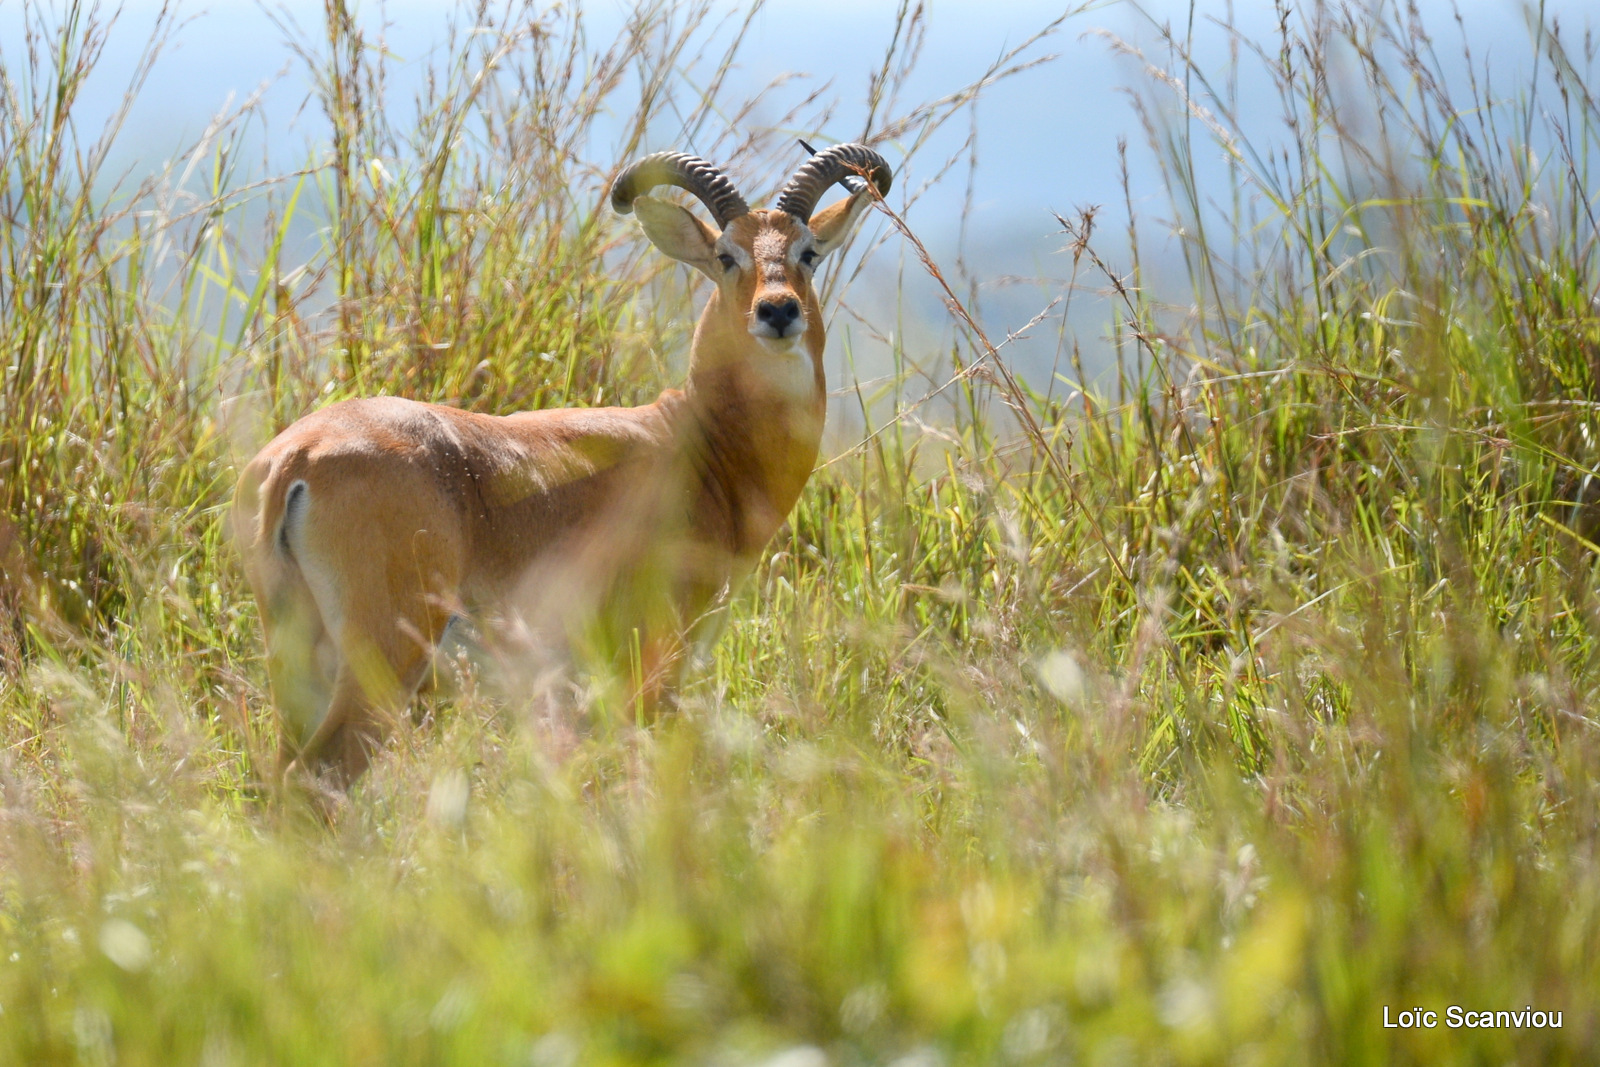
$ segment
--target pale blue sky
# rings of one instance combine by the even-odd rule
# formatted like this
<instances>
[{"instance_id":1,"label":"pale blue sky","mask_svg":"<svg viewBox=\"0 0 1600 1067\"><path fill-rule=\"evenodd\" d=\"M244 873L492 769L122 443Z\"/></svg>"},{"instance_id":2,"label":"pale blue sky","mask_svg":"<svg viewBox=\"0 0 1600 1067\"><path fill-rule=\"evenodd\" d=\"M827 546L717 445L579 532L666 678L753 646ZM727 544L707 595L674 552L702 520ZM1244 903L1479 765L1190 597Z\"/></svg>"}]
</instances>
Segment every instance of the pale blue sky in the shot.
<instances>
[{"instance_id":1,"label":"pale blue sky","mask_svg":"<svg viewBox=\"0 0 1600 1067\"><path fill-rule=\"evenodd\" d=\"M1118 137L1129 139L1135 204L1156 230L1167 211L1137 121L1121 87L1146 83L1134 61L1113 55L1102 29L1149 47L1155 44L1149 17L1186 20L1188 3L1152 0L1141 13L1130 5L1112 3L1077 15L1034 53L1058 58L989 91L979 106L980 161L968 229L968 261L980 278L1049 275L1062 271L1052 211L1067 213L1085 203L1106 205L1102 223L1110 234L1124 226L1116 156ZM180 5L190 17L157 67L133 113L124 140L125 151L154 161L192 139L232 94L237 100L265 85L271 156L282 170L304 161L307 141L323 141L325 124L315 105L302 109L307 89L278 30L250 0L213 0ZM778 0L758 16L729 96L737 98L786 70L808 74L783 92L795 99L827 80L841 102L837 130L846 137L859 133L865 85L887 42L896 6L882 0ZM938 97L969 82L1000 54L1061 13L1063 4L1021 0L932 0L926 51L908 92L909 100ZM1481 65L1487 54L1502 90L1513 91L1530 54L1524 18L1517 3L1477 0L1461 4L1467 35ZM409 99L405 84L441 40L447 3L393 0L386 5L397 99ZM115 102L156 2L130 0L114 43L84 105L85 127ZM911 219L938 258L953 260L965 182L949 180L919 203ZM985 297L991 332L1023 323L1049 297L1045 287L1013 286ZM1198 7L1202 64L1220 69L1228 62L1222 34L1204 23L1227 7L1204 2ZM1424 0L1422 6L1445 57L1460 53L1449 5ZM1274 22L1270 3L1239 3L1234 16L1249 37L1269 39ZM586 5L597 33L620 23L626 5L600 0ZM18 0L0 1L0 40L8 53L17 43ZM280 6L313 31L321 17L321 0L292 0ZM1580 31L1589 9L1587 0L1560 0L1547 6ZM969 125L957 122L924 159L925 168L959 144ZM1267 137L1278 137L1275 106L1263 99L1254 118ZM1048 362L1045 345L1017 348L1019 359ZM1246 99L1261 87L1245 80Z\"/></svg>"}]
</instances>

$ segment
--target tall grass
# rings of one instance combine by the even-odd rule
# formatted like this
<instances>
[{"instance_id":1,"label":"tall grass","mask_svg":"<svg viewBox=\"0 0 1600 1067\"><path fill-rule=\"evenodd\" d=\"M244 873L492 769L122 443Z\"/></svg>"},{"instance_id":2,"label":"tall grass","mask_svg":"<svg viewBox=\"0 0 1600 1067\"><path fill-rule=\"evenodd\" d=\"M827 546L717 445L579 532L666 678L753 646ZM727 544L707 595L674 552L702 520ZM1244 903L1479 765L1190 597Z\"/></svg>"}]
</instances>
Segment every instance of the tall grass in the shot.
<instances>
[{"instance_id":1,"label":"tall grass","mask_svg":"<svg viewBox=\"0 0 1600 1067\"><path fill-rule=\"evenodd\" d=\"M0 1049L16 1063L831 1063L1590 1062L1600 1044L1600 769L1594 507L1596 328L1593 57L1534 19L1535 78L1509 99L1448 77L1414 11L1388 6L1284 10L1276 40L1239 40L1237 65L1218 76L1170 32L1137 100L1170 200L1171 246L1108 238L1107 209L1061 220L1075 303L1104 295L1116 375L1093 379L1064 333L1064 383L1024 381L952 282L944 422L904 376L897 413L819 471L674 716L645 731L599 715L542 717L489 690L433 697L330 828L257 797L273 734L254 613L221 530L236 465L273 430L334 397L385 391L486 409L643 400L674 378L694 295L599 204L613 165L677 138L760 179L784 167L787 130L826 127L821 99L768 128L719 93L740 36L686 88L706 8L647 6L615 43L589 40L582 15L519 5L470 9L414 109L393 101L375 29L332 0L318 32L291 27L332 134L288 176L250 174L239 161L249 104L138 188L104 172L117 121L93 141L71 121L75 96L113 27L91 8L31 12L28 40L0 51L0 353L0 613ZM928 106L900 101L926 13L907 6L873 87L871 138L910 154L979 90ZM1561 1030L1448 1029L1449 1006L1562 1011ZM1242 128L1238 77L1272 86L1286 120L1281 140ZM918 261L916 204L896 201L882 233ZM1384 1029L1383 1011L1438 1010L1437 1029ZM1155 255L1182 256L1188 288L1158 291ZM1231 179L1206 185L1204 156L1221 151ZM900 351L895 366L936 366L933 352Z\"/></svg>"}]
</instances>

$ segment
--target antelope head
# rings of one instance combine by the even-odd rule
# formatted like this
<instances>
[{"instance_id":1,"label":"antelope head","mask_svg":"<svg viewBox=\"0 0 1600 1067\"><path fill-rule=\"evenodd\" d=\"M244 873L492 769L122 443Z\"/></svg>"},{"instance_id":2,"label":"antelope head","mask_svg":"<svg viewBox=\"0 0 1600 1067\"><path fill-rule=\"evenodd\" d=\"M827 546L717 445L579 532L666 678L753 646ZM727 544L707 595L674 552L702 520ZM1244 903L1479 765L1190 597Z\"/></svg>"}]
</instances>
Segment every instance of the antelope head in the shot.
<instances>
[{"instance_id":1,"label":"antelope head","mask_svg":"<svg viewBox=\"0 0 1600 1067\"><path fill-rule=\"evenodd\" d=\"M657 153L627 168L613 186L612 205L620 213L636 212L649 240L662 252L704 273L716 285L697 326L691 352L690 385L736 367L750 369L756 387L776 390L792 400L804 399L820 410L824 400L822 361L824 326L814 285L814 273L823 258L843 244L877 192L880 197L891 187L891 169L877 152L858 144L841 144L822 151L803 164L782 189L773 208L751 210L726 176L701 158L677 153ZM645 194L660 185L673 185L691 192L711 212L715 228L676 203ZM814 215L817 202L829 186L846 182L851 194Z\"/></svg>"}]
</instances>

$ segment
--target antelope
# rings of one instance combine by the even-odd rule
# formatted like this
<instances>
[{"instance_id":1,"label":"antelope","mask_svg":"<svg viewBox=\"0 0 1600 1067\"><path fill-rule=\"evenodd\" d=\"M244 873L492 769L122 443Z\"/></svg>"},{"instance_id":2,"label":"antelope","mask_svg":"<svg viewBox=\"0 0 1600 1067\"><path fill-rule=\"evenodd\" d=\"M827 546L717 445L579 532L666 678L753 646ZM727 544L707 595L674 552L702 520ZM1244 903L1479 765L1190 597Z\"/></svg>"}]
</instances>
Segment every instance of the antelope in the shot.
<instances>
[{"instance_id":1,"label":"antelope","mask_svg":"<svg viewBox=\"0 0 1600 1067\"><path fill-rule=\"evenodd\" d=\"M272 699L280 718L279 781L308 776L345 790L362 774L419 688L447 628L460 618L497 620L567 651L590 647L628 650L640 709L654 709L674 691L684 659L712 610L754 566L800 495L816 462L825 415L824 325L813 280L819 262L843 243L871 203L890 189L891 170L877 151L845 143L815 154L792 175L771 209L751 209L721 170L696 156L663 151L640 160L616 177L609 199L617 213L633 213L656 249L708 276L714 284L693 332L686 385L642 406L546 409L496 416L394 397L347 399L299 419L266 445L243 470L232 509L235 534L262 618ZM710 212L715 228L670 200L646 194L662 185L686 189ZM813 216L821 195L838 182L849 194Z\"/></svg>"}]
</instances>

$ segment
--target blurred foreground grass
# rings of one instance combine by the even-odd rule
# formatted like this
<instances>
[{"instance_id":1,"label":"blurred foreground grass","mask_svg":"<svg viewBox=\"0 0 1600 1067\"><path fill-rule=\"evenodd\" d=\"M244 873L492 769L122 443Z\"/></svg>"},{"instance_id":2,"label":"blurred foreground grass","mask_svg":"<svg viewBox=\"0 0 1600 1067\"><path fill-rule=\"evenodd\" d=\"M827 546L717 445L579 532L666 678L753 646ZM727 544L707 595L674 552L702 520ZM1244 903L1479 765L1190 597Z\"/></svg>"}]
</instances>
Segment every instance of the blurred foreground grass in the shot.
<instances>
[{"instance_id":1,"label":"blurred foreground grass","mask_svg":"<svg viewBox=\"0 0 1600 1067\"><path fill-rule=\"evenodd\" d=\"M572 13L468 11L453 43L414 115L381 108L383 55L333 3L324 37L300 43L333 134L302 172L268 180L238 169L248 107L138 189L107 180L107 138L73 125L73 100L109 31L94 11L31 12L36 36L0 49L0 569L0 1060L9 1063L877 1064L1591 1062L1600 1054L1600 818L1596 563L1596 83L1557 35L1535 28L1539 74L1518 96L1453 95L1412 15L1387 7L1291 12L1280 37L1247 50L1279 91L1290 139L1256 146L1238 135L1235 80L1210 81L1173 40L1140 103L1193 291L1162 295L1143 287L1139 249L1104 238L1090 213L1062 220L1074 300L1105 292L1116 376L1086 382L1069 333L1059 382L1019 383L969 320L953 317L947 354L896 350L895 418L819 472L674 717L641 732L599 703L568 716L535 714L488 684L434 699L329 828L259 798L273 737L254 615L221 523L238 462L276 428L334 397L385 391L491 409L647 399L672 378L693 296L600 204L607 163L668 143L666 115L704 155L751 169L793 162L784 138L740 126L741 104L690 93L673 70L701 46L694 9L648 6L621 40L595 51ZM897 102L919 32L910 8L874 86L872 138L905 159L973 94L931 109ZM1451 1006L1562 1011L1561 1030L1384 1029L1382 1011ZM906 242L888 225L834 271L834 290ZM1230 159L1235 190L1195 188L1195 152ZM589 143L606 110L630 116L615 147ZM936 368L948 407L911 408ZM772 124L822 129L824 109ZM891 204L915 233L915 202Z\"/></svg>"}]
</instances>

